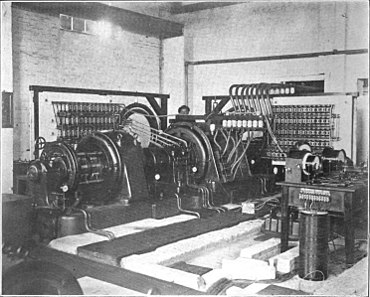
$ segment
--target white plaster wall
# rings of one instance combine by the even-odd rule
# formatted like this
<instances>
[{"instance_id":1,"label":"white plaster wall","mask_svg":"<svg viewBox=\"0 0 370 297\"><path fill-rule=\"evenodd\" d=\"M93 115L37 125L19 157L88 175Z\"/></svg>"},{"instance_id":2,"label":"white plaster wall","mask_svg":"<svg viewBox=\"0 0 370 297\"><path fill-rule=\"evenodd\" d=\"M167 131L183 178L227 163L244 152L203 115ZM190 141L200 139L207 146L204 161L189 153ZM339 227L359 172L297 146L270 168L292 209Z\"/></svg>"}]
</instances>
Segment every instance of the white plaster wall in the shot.
<instances>
[{"instance_id":1,"label":"white plaster wall","mask_svg":"<svg viewBox=\"0 0 370 297\"><path fill-rule=\"evenodd\" d=\"M356 107L356 136L357 140L356 142L357 150L356 163L359 164L369 161L369 106L369 99L368 92L362 94L357 98Z\"/></svg>"},{"instance_id":2,"label":"white plaster wall","mask_svg":"<svg viewBox=\"0 0 370 297\"><path fill-rule=\"evenodd\" d=\"M361 49L368 48L368 5L367 1L340 2L328 1L306 2L271 2L251 2L176 16L173 20L184 23L185 49L185 57L187 61L194 61L295 54L350 49ZM287 80L291 78L303 80L307 77L323 76L325 80L325 92L332 92L356 91L357 78L367 74L367 66L368 54L352 56L338 55L315 58L238 63L189 66L189 101L196 112L204 111L201 95L227 94L229 86L233 83L268 82Z\"/></svg>"},{"instance_id":3,"label":"white plaster wall","mask_svg":"<svg viewBox=\"0 0 370 297\"><path fill-rule=\"evenodd\" d=\"M12 59L12 39L11 32L12 24L11 20L12 14L10 2L2 2L1 5L1 91L12 92L13 90L13 82ZM1 155L1 160L0 164L1 168L1 193L12 193L13 181L13 128L1 128L1 141L0 145Z\"/></svg>"},{"instance_id":4,"label":"white plaster wall","mask_svg":"<svg viewBox=\"0 0 370 297\"><path fill-rule=\"evenodd\" d=\"M185 61L194 61L287 55L293 54L362 49L368 49L368 20L369 6L367 1L300 1L294 2L263 1L259 2L247 2L215 9L200 11L196 13L179 15L171 19L184 23L185 53ZM229 86L236 83L278 82L290 80L308 80L325 79L325 92L357 92L357 78L368 78L368 53L355 55L335 55L312 58L200 65L189 66L188 90L189 104L196 114L204 114L204 102L200 99L206 95L228 95ZM368 143L368 113L361 112L367 108L367 101L362 98L357 111L362 123L357 132L357 140L362 142L361 147L365 147L364 143ZM351 117L350 109L338 105L338 110L342 117L347 119ZM349 139L348 132L344 138Z\"/></svg>"},{"instance_id":5,"label":"white plaster wall","mask_svg":"<svg viewBox=\"0 0 370 297\"><path fill-rule=\"evenodd\" d=\"M11 19L12 15L11 6L10 2L2 2L1 5L1 74L2 72L1 79L1 90L3 91L12 92L13 88L13 81L12 60L12 39L11 32L12 24Z\"/></svg>"},{"instance_id":6,"label":"white plaster wall","mask_svg":"<svg viewBox=\"0 0 370 297\"><path fill-rule=\"evenodd\" d=\"M185 104L185 97L184 90L185 92L184 73L184 37L182 36L180 37L171 38L163 40L163 73L162 77L163 81L163 88L161 92L166 94L170 94L170 99L168 102L168 114L177 114L178 107Z\"/></svg>"}]
</instances>

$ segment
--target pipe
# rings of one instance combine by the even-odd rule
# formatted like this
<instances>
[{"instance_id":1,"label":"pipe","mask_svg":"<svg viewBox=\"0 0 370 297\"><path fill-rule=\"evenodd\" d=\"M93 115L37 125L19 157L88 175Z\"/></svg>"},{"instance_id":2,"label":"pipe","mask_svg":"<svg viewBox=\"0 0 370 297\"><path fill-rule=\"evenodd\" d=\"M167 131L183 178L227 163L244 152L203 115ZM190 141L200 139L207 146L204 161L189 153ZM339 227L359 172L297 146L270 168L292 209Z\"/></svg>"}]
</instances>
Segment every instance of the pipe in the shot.
<instances>
[{"instance_id":1,"label":"pipe","mask_svg":"<svg viewBox=\"0 0 370 297\"><path fill-rule=\"evenodd\" d=\"M251 107L248 100L247 101L247 96L246 92L248 91L249 86L247 83L242 89L242 98L244 105L244 106L248 105L248 108L246 108L246 111L251 111Z\"/></svg>"},{"instance_id":2,"label":"pipe","mask_svg":"<svg viewBox=\"0 0 370 297\"><path fill-rule=\"evenodd\" d=\"M216 131L213 137L213 140L219 151L221 152L222 148L218 143L216 139L219 132L219 129L216 129Z\"/></svg>"},{"instance_id":3,"label":"pipe","mask_svg":"<svg viewBox=\"0 0 370 297\"><path fill-rule=\"evenodd\" d=\"M210 193L209 189L205 186L204 187L206 196L207 206L208 209L216 211L219 213L224 212L224 209L220 207L216 206L213 205L213 200L211 204L210 197Z\"/></svg>"},{"instance_id":4,"label":"pipe","mask_svg":"<svg viewBox=\"0 0 370 297\"><path fill-rule=\"evenodd\" d=\"M227 140L225 136L226 141L225 147L221 155L221 157L223 157L227 150L231 136L231 130L228 131L228 135ZM225 135L223 131L222 130L224 137Z\"/></svg>"},{"instance_id":5,"label":"pipe","mask_svg":"<svg viewBox=\"0 0 370 297\"><path fill-rule=\"evenodd\" d=\"M231 101L231 102L235 111L237 111L236 105L235 104L233 95L232 91L236 85L232 85L232 87L231 85L229 89L229 93Z\"/></svg>"},{"instance_id":6,"label":"pipe","mask_svg":"<svg viewBox=\"0 0 370 297\"><path fill-rule=\"evenodd\" d=\"M250 144L253 137L254 136L250 136L248 139L247 143L242 154L234 166L235 169L232 168L233 176L233 180L235 179L237 171L238 171L239 167L242 162L241 162L243 157L244 157ZM236 168L235 166L236 164Z\"/></svg>"},{"instance_id":7,"label":"pipe","mask_svg":"<svg viewBox=\"0 0 370 297\"><path fill-rule=\"evenodd\" d=\"M321 56L342 55L349 55L368 54L368 48L364 48L362 49L340 50L335 49L331 51L318 52L306 53L293 54L283 55L261 56L257 57L249 57L229 59L210 60L196 61L187 61L185 65L192 65L194 66L199 65L222 64L224 64L250 62L266 61L277 60L303 59L306 58L316 58Z\"/></svg>"},{"instance_id":8,"label":"pipe","mask_svg":"<svg viewBox=\"0 0 370 297\"><path fill-rule=\"evenodd\" d=\"M176 192L175 195L177 199L177 204L179 211L186 214L195 215L196 217L200 219L200 214L197 212L189 210L186 210L181 207L181 199L180 197Z\"/></svg>"},{"instance_id":9,"label":"pipe","mask_svg":"<svg viewBox=\"0 0 370 297\"><path fill-rule=\"evenodd\" d=\"M254 113L256 112L256 108L255 103L253 100L252 94L254 86L256 85L254 84L253 84L249 86L247 93L247 97L249 102L250 102L250 107L251 105L252 109L251 111Z\"/></svg>"},{"instance_id":10,"label":"pipe","mask_svg":"<svg viewBox=\"0 0 370 297\"><path fill-rule=\"evenodd\" d=\"M256 105L257 109L257 114L262 114L262 108L259 101L258 96L258 90L259 84L257 84L254 86L253 93L252 97Z\"/></svg>"},{"instance_id":11,"label":"pipe","mask_svg":"<svg viewBox=\"0 0 370 297\"><path fill-rule=\"evenodd\" d=\"M244 85L239 85L236 87L235 94L236 98L238 106L239 106L239 112L240 112L244 111L242 110L242 106L240 102L239 91L239 89Z\"/></svg>"},{"instance_id":12,"label":"pipe","mask_svg":"<svg viewBox=\"0 0 370 297\"><path fill-rule=\"evenodd\" d=\"M237 143L236 142L233 137L231 139L233 140L234 146L232 150L229 155L228 160L227 158L227 163L229 163L237 148L240 144L242 140L242 137L239 139Z\"/></svg>"},{"instance_id":13,"label":"pipe","mask_svg":"<svg viewBox=\"0 0 370 297\"><path fill-rule=\"evenodd\" d=\"M103 236L108 238L109 241L114 239L115 237L114 233L110 231L107 230L97 229L92 228L90 224L90 216L85 210L77 208L73 210L82 212L84 219L84 225L87 231L95 234Z\"/></svg>"}]
</instances>

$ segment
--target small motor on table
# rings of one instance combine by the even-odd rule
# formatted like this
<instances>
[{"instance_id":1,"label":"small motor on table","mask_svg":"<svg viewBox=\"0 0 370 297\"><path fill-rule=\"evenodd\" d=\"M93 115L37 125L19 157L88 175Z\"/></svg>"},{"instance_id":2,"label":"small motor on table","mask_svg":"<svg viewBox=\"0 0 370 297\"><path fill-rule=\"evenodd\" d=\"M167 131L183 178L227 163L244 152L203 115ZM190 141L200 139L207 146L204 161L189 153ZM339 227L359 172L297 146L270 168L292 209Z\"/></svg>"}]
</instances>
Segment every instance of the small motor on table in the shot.
<instances>
[{"instance_id":1,"label":"small motor on table","mask_svg":"<svg viewBox=\"0 0 370 297\"><path fill-rule=\"evenodd\" d=\"M292 150L288 155L286 159L286 163L285 180L287 182L300 183L305 182L312 179L319 171L321 167L321 162L319 156L315 155L310 152L306 150Z\"/></svg>"}]
</instances>

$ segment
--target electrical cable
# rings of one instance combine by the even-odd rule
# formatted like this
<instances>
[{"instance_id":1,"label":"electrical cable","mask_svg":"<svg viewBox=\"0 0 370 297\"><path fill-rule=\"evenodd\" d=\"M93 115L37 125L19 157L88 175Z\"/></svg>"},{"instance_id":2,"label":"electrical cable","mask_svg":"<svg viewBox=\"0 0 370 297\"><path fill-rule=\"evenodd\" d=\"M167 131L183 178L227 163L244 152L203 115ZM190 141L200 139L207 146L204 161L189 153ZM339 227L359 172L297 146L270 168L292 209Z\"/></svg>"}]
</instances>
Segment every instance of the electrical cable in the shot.
<instances>
[{"instance_id":1,"label":"electrical cable","mask_svg":"<svg viewBox=\"0 0 370 297\"><path fill-rule=\"evenodd\" d=\"M229 155L226 162L228 163L230 162L232 157L233 157L233 155L237 149L240 144L242 140L242 138L240 138L240 139L237 143L236 141L232 136L231 139L233 143L233 148L229 154Z\"/></svg>"},{"instance_id":2,"label":"electrical cable","mask_svg":"<svg viewBox=\"0 0 370 297\"><path fill-rule=\"evenodd\" d=\"M273 132L268 119L267 116L264 116L266 126L268 133L269 133L271 138L276 145L280 152L283 153L284 153L283 149L280 146L276 137Z\"/></svg>"},{"instance_id":3,"label":"electrical cable","mask_svg":"<svg viewBox=\"0 0 370 297\"><path fill-rule=\"evenodd\" d=\"M225 147L221 155L221 157L223 157L227 150L229 143L231 135L231 130L228 131L228 135L227 138L223 130L221 130L221 132L224 137L226 141Z\"/></svg>"},{"instance_id":4,"label":"electrical cable","mask_svg":"<svg viewBox=\"0 0 370 297\"><path fill-rule=\"evenodd\" d=\"M216 141L219 131L219 129L216 129L216 131L213 137L213 140L219 151L220 153L222 149L222 147L218 144L217 139Z\"/></svg>"},{"instance_id":5,"label":"electrical cable","mask_svg":"<svg viewBox=\"0 0 370 297\"><path fill-rule=\"evenodd\" d=\"M250 142L246 145L245 149L239 159L234 166L236 165L235 169L233 168L232 167L233 177L233 181L235 178L237 173L242 162L242 158L244 157L249 146Z\"/></svg>"},{"instance_id":6,"label":"electrical cable","mask_svg":"<svg viewBox=\"0 0 370 297\"><path fill-rule=\"evenodd\" d=\"M149 136L151 137L150 141L154 142L156 141L151 139L153 138L157 138L167 145L175 145L180 147L182 146L178 143L180 142L186 146L187 146L187 142L184 140L174 136L166 133L160 130L158 130L136 120L132 119L128 121L129 125L143 133L144 135ZM147 131L143 128L149 128L152 133L149 135ZM170 142L170 144L167 143Z\"/></svg>"},{"instance_id":7,"label":"electrical cable","mask_svg":"<svg viewBox=\"0 0 370 297\"><path fill-rule=\"evenodd\" d=\"M237 279L232 279L222 278L213 284L206 292L209 295L224 295L226 294L226 290L234 286L241 287L239 286L246 287L255 283L266 284L270 284L281 283L286 281L292 278L295 274L296 273L291 272L290 273L284 274L280 276L280 277L276 279L263 280L259 280Z\"/></svg>"}]
</instances>

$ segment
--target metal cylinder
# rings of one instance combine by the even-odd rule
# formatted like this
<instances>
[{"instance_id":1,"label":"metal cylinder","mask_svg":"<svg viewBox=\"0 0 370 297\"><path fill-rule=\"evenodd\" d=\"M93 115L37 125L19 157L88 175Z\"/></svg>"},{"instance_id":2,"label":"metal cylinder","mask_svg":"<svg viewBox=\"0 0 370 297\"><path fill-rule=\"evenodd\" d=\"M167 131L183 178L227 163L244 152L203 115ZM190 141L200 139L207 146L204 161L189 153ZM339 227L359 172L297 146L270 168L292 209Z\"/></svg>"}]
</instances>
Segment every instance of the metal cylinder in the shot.
<instances>
[{"instance_id":1,"label":"metal cylinder","mask_svg":"<svg viewBox=\"0 0 370 297\"><path fill-rule=\"evenodd\" d=\"M328 212L324 211L307 211L305 210L300 212L299 243L299 277L306 280L317 281L321 281L326 279L328 274L327 264L328 266L328 239L329 227Z\"/></svg>"},{"instance_id":2,"label":"metal cylinder","mask_svg":"<svg viewBox=\"0 0 370 297\"><path fill-rule=\"evenodd\" d=\"M58 222L58 227L57 236L59 237L63 237L69 235L78 234L86 232L86 230L84 226L84 221L83 214L80 212L72 212L71 214L67 215L63 215L59 217Z\"/></svg>"}]
</instances>

